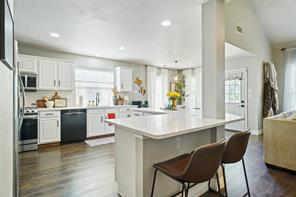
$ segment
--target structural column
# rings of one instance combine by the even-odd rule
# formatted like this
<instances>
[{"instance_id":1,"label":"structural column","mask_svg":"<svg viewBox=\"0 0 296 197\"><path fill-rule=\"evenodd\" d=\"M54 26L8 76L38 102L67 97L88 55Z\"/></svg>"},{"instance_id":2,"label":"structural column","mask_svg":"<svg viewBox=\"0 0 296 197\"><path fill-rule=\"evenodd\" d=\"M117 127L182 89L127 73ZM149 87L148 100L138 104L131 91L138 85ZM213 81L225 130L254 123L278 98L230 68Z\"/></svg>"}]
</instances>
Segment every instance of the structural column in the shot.
<instances>
[{"instance_id":1,"label":"structural column","mask_svg":"<svg viewBox=\"0 0 296 197\"><path fill-rule=\"evenodd\" d=\"M225 92L224 88L225 84L224 80L225 76L225 39L224 4L224 0L211 0L202 5L202 111L203 117L210 118L225 118Z\"/></svg>"}]
</instances>

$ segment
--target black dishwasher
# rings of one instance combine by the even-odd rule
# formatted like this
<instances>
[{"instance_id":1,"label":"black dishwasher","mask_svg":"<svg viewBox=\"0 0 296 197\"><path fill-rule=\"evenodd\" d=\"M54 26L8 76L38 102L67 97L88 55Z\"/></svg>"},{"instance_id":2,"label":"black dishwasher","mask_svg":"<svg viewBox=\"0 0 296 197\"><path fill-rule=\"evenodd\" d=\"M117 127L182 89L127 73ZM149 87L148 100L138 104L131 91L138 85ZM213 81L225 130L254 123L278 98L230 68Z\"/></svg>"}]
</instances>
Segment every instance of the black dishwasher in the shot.
<instances>
[{"instance_id":1,"label":"black dishwasher","mask_svg":"<svg viewBox=\"0 0 296 197\"><path fill-rule=\"evenodd\" d=\"M86 127L87 129L86 122L86 109L75 109L71 110L62 110L61 113L61 143L64 144L73 142L84 141L86 138Z\"/></svg>"}]
</instances>

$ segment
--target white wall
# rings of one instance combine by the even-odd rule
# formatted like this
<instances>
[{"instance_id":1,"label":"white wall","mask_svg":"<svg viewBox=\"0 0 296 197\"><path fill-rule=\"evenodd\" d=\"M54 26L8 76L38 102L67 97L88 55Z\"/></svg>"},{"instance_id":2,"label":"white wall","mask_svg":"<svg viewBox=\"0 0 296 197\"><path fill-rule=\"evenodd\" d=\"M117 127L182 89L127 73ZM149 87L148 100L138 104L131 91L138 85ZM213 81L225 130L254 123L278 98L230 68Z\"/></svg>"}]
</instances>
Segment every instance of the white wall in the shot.
<instances>
[{"instance_id":1,"label":"white wall","mask_svg":"<svg viewBox=\"0 0 296 197\"><path fill-rule=\"evenodd\" d=\"M0 63L0 121L0 197L12 197L13 193L13 148L14 144L13 135L14 131L13 122L13 112L14 114L13 105L13 71L9 70L1 61Z\"/></svg>"},{"instance_id":2,"label":"white wall","mask_svg":"<svg viewBox=\"0 0 296 197\"><path fill-rule=\"evenodd\" d=\"M260 59L265 60L271 60L272 53L271 50L271 45L269 40L265 33L259 20L257 16L256 11L251 1L252 0L233 0L225 4L225 20L226 31L225 29L226 42L227 42L245 50L255 55ZM243 34L237 33L236 28L237 24L243 28Z\"/></svg>"},{"instance_id":3,"label":"white wall","mask_svg":"<svg viewBox=\"0 0 296 197\"><path fill-rule=\"evenodd\" d=\"M108 69L113 70L117 67L129 67L133 69L133 81L138 77L143 80L144 88L147 88L146 71L146 67L143 65L139 65L131 63L105 59L78 55L60 52L53 51L30 45L29 44L19 43L19 53L21 54L41 56L55 58L66 59L75 62L75 67L82 67L93 68ZM29 105L37 99L39 99L43 96L52 96L55 91L39 91L35 93L27 93L28 96L26 105ZM141 101L147 100L147 94L144 96L138 93L138 85L134 84L132 93L128 94L130 100L143 100ZM75 106L75 91L58 91L63 96L69 98L68 106Z\"/></svg>"},{"instance_id":4,"label":"white wall","mask_svg":"<svg viewBox=\"0 0 296 197\"><path fill-rule=\"evenodd\" d=\"M258 134L261 132L262 128L262 109L263 105L262 104L263 96L262 92L263 88L263 68L262 61L258 58L254 56L255 57L247 57L241 58L227 59L225 65L226 70L234 70L238 69L247 68L248 76L248 97L247 95L248 101L248 126L252 131L254 134Z\"/></svg>"},{"instance_id":5,"label":"white wall","mask_svg":"<svg viewBox=\"0 0 296 197\"><path fill-rule=\"evenodd\" d=\"M249 52L255 56L255 57L247 59L239 59L230 61L226 61L226 69L234 69L243 67L247 67L249 70L249 87L252 87L253 91L252 99L250 99L250 110L249 114L251 115L250 119L250 127L255 130L262 130L262 125L263 87L263 61L272 61L272 51L271 44L263 29L251 0L233 0L226 3L225 8L225 30L226 42L236 46ZM243 28L243 34L238 33L236 29L237 25ZM254 110L254 117L252 114Z\"/></svg>"}]
</instances>

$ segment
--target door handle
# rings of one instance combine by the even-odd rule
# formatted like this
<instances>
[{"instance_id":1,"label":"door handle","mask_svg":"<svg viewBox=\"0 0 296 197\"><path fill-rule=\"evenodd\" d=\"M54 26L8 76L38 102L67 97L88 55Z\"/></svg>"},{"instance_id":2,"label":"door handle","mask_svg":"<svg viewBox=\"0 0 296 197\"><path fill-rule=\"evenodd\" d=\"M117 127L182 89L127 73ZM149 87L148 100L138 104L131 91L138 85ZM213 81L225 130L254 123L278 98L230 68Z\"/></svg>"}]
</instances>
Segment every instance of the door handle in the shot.
<instances>
[{"instance_id":1,"label":"door handle","mask_svg":"<svg viewBox=\"0 0 296 197\"><path fill-rule=\"evenodd\" d=\"M103 121L104 117L102 115L101 118L101 124Z\"/></svg>"},{"instance_id":2,"label":"door handle","mask_svg":"<svg viewBox=\"0 0 296 197\"><path fill-rule=\"evenodd\" d=\"M56 86L56 80L54 80L54 86Z\"/></svg>"},{"instance_id":3,"label":"door handle","mask_svg":"<svg viewBox=\"0 0 296 197\"><path fill-rule=\"evenodd\" d=\"M59 120L57 120L57 127L59 127Z\"/></svg>"},{"instance_id":4,"label":"door handle","mask_svg":"<svg viewBox=\"0 0 296 197\"><path fill-rule=\"evenodd\" d=\"M61 81L59 79L59 86L61 86Z\"/></svg>"}]
</instances>

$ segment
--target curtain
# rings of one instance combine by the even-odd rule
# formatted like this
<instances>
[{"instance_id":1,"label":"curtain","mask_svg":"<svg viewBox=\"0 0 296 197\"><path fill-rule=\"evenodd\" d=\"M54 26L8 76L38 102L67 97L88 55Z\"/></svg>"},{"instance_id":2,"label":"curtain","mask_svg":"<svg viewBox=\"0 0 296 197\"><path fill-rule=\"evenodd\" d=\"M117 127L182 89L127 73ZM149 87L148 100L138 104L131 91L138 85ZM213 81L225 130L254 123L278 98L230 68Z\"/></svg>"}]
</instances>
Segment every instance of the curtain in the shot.
<instances>
[{"instance_id":1,"label":"curtain","mask_svg":"<svg viewBox=\"0 0 296 197\"><path fill-rule=\"evenodd\" d=\"M168 102L168 100L166 95L169 90L168 69L164 69L156 68L151 66L147 66L147 80L148 98L149 106L152 108L164 108L166 103Z\"/></svg>"},{"instance_id":2,"label":"curtain","mask_svg":"<svg viewBox=\"0 0 296 197\"><path fill-rule=\"evenodd\" d=\"M191 69L187 69L183 71L183 74L185 78L185 95L187 96L185 99L185 105L187 109L197 108L201 109L201 105L202 89L202 72L201 67L197 67L199 68Z\"/></svg>"},{"instance_id":3,"label":"curtain","mask_svg":"<svg viewBox=\"0 0 296 197\"><path fill-rule=\"evenodd\" d=\"M161 73L162 87L163 85L162 90L162 102L160 107L166 107L164 106L167 102L168 104L168 99L166 95L169 91L169 84L168 69L161 69Z\"/></svg>"},{"instance_id":4,"label":"curtain","mask_svg":"<svg viewBox=\"0 0 296 197\"><path fill-rule=\"evenodd\" d=\"M296 108L296 48L292 49L287 49L285 52L285 79L284 98L284 106L283 104L284 111L288 111L295 110Z\"/></svg>"},{"instance_id":5,"label":"curtain","mask_svg":"<svg viewBox=\"0 0 296 197\"><path fill-rule=\"evenodd\" d=\"M147 66L147 86L148 92L147 90L148 95L148 99L149 105L151 108L155 107L155 91L156 93L155 88L156 80L157 68L149 66Z\"/></svg>"}]
</instances>

